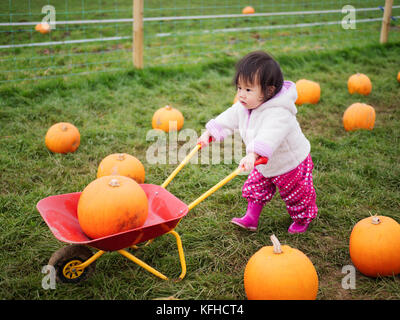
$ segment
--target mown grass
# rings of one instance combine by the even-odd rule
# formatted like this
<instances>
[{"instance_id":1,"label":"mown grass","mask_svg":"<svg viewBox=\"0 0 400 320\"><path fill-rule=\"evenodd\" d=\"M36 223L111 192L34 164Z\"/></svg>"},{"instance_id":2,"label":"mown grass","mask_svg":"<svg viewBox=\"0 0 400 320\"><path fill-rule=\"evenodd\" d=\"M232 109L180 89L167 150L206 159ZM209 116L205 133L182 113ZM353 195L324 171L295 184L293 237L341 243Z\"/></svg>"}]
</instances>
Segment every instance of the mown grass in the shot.
<instances>
[{"instance_id":1,"label":"mown grass","mask_svg":"<svg viewBox=\"0 0 400 320\"><path fill-rule=\"evenodd\" d=\"M243 272L248 259L261 247L270 244L269 236L274 232L281 242L303 251L315 265L320 280L318 299L400 299L400 280L398 276L374 279L357 273L356 290L344 290L341 285L342 267L351 263L348 246L350 232L357 221L372 214L390 216L399 222L400 186L399 143L400 131L398 102L400 85L395 79L399 70L400 42L384 46L374 45L342 50L285 55L273 52L281 65L286 79L294 81L304 77L319 82L322 89L321 101L316 105L304 105L298 108L298 119L312 146L312 156L315 164L314 177L319 214L307 233L300 235L287 234L290 219L278 194L263 210L258 233L246 232L229 223L230 219L245 212L245 202L241 195L241 187L246 177L239 176L189 212L176 229L182 238L188 273L182 282L162 281L116 253L106 254L98 260L96 271L90 279L77 285L57 284L56 290L43 290L41 283L43 275L41 271L54 251L65 245L55 239L35 208L38 200L51 195L80 191L95 178L98 164L108 153L127 152L141 159L146 168L146 183L161 184L176 165L150 165L146 160L146 151L154 141L146 141L146 134L151 128L151 117L156 109L170 103L185 115L185 127L201 132L205 123L230 105L234 95L231 79L234 71L235 58L227 58L185 67L157 67L84 77L74 77L22 84L5 84L0 89L0 166L1 174L0 197L0 298L5 299L150 299L171 296L181 299L245 299ZM188 204L231 172L237 163L215 165L189 165L168 185L168 190ZM180 274L178 254L173 236L165 235L135 253L138 257L172 278ZM81 145L75 153L63 155L49 153L44 144L45 133L52 123L66 121L76 124L81 133ZM371 131L344 132L341 120L345 108L356 101L368 103L376 109L376 127ZM370 96L350 95L347 90L347 77L356 72L366 73L374 84Z\"/></svg>"}]
</instances>

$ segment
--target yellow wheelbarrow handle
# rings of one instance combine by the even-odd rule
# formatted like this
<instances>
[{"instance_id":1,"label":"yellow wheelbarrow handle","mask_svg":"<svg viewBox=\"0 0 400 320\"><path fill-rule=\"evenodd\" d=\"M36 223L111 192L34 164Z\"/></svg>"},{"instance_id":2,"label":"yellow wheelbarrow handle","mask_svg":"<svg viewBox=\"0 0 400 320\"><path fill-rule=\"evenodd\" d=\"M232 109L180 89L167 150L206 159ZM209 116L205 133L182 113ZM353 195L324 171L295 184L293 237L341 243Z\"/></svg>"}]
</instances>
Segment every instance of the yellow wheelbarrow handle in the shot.
<instances>
[{"instance_id":1,"label":"yellow wheelbarrow handle","mask_svg":"<svg viewBox=\"0 0 400 320\"><path fill-rule=\"evenodd\" d=\"M238 167L230 174L191 203L188 206L189 211L192 209L202 201L227 183L239 174L242 170L242 168ZM161 186L161 187L165 188L185 165L187 164L197 151L203 147L202 143L198 143L188 155L184 159L179 165L170 175ZM164 275L146 264L142 261L127 252L121 249L119 252L144 268L148 271L159 277L159 278L167 280L168 278ZM169 233L173 234L176 237L180 261L182 270L178 280L182 280L186 274L186 264L181 240L178 234L172 229ZM254 164L254 166L261 164L265 164L268 162L268 158L259 158ZM175 229L181 220L181 218L178 223L175 227Z\"/></svg>"},{"instance_id":2,"label":"yellow wheelbarrow handle","mask_svg":"<svg viewBox=\"0 0 400 320\"><path fill-rule=\"evenodd\" d=\"M189 211L199 204L202 201L206 198L211 195L220 188L226 184L238 175L242 170L242 169L238 167L233 172L210 189L204 193L190 204L188 205ZM196 153L200 149L204 146L199 142L189 153L169 176L160 187L166 188L167 186L190 160ZM268 158L261 157L254 162L254 166L261 164L265 164L268 162ZM212 137L210 137L210 142L212 141Z\"/></svg>"},{"instance_id":3,"label":"yellow wheelbarrow handle","mask_svg":"<svg viewBox=\"0 0 400 320\"><path fill-rule=\"evenodd\" d=\"M196 153L200 148L201 150L201 145L199 142L194 149L187 155L179 165L170 175L164 182L161 186L161 187L166 188L166 187L178 173L190 160Z\"/></svg>"},{"instance_id":4,"label":"yellow wheelbarrow handle","mask_svg":"<svg viewBox=\"0 0 400 320\"><path fill-rule=\"evenodd\" d=\"M166 188L166 187L181 170L190 160L197 152L200 149L204 146L200 141L183 160L178 166L170 175L164 182L161 186L161 187ZM211 136L209 139L209 142L213 141L213 139Z\"/></svg>"},{"instance_id":5,"label":"yellow wheelbarrow handle","mask_svg":"<svg viewBox=\"0 0 400 320\"><path fill-rule=\"evenodd\" d=\"M189 211L197 205L206 198L212 194L223 186L239 174L243 170L239 167L229 175L214 186L204 193L198 198L188 205ZM196 153L200 149L204 146L200 143L198 143L183 160L178 166L170 175L161 186L161 187L165 188L179 172L190 160ZM264 157L260 157L253 165L256 166L261 164L265 164L268 162L268 158ZM210 137L210 142L212 141L212 137Z\"/></svg>"},{"instance_id":6,"label":"yellow wheelbarrow handle","mask_svg":"<svg viewBox=\"0 0 400 320\"><path fill-rule=\"evenodd\" d=\"M198 198L188 205L189 212L192 209L206 198L212 194L223 186L235 177L241 172L241 169L239 167L236 169L230 174L229 175L214 186L204 193Z\"/></svg>"},{"instance_id":7,"label":"yellow wheelbarrow handle","mask_svg":"<svg viewBox=\"0 0 400 320\"><path fill-rule=\"evenodd\" d=\"M230 174L214 186L204 193L198 198L188 205L189 211L197 205L206 198L212 194L219 189L238 175L242 170L242 168L238 167ZM254 166L256 166L261 164L265 164L268 162L268 158L264 157L262 157L255 161Z\"/></svg>"}]
</instances>

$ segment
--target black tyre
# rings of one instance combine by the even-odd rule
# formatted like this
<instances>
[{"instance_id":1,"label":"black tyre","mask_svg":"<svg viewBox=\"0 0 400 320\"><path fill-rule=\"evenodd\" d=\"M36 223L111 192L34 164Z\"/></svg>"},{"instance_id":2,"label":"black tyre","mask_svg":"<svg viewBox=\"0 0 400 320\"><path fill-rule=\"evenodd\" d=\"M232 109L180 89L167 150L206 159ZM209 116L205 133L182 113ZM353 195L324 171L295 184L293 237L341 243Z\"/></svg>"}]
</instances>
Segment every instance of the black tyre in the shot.
<instances>
[{"instance_id":1,"label":"black tyre","mask_svg":"<svg viewBox=\"0 0 400 320\"><path fill-rule=\"evenodd\" d=\"M88 247L81 245L70 245L60 249L53 253L53 254L49 260L48 264L55 268L56 275L56 279L58 282L69 283L77 283L81 281L85 280L94 272L95 268L96 260L84 269L76 269L75 266L79 265L87 260L93 255L91 251Z\"/></svg>"}]
</instances>

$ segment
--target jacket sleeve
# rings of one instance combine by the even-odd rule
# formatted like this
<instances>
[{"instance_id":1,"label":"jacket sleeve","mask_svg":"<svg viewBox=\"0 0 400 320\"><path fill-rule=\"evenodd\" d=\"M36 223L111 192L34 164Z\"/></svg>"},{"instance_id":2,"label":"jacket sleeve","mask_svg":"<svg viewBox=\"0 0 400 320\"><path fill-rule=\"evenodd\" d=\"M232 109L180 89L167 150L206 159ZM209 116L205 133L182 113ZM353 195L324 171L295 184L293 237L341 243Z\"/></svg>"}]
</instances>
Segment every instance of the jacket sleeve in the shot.
<instances>
[{"instance_id":1,"label":"jacket sleeve","mask_svg":"<svg viewBox=\"0 0 400 320\"><path fill-rule=\"evenodd\" d=\"M239 105L235 104L220 114L214 119L212 119L206 124L206 128L210 133L216 141L221 141L228 136L233 134L234 130L238 129L239 125L238 112L238 106Z\"/></svg>"},{"instance_id":2,"label":"jacket sleeve","mask_svg":"<svg viewBox=\"0 0 400 320\"><path fill-rule=\"evenodd\" d=\"M253 129L256 133L253 140L248 143L246 147L246 153L253 152L264 157L270 158L274 152L282 142L289 132L289 131L294 124L295 119L292 113L286 109L282 108L272 108L265 111L257 123L257 127Z\"/></svg>"}]
</instances>

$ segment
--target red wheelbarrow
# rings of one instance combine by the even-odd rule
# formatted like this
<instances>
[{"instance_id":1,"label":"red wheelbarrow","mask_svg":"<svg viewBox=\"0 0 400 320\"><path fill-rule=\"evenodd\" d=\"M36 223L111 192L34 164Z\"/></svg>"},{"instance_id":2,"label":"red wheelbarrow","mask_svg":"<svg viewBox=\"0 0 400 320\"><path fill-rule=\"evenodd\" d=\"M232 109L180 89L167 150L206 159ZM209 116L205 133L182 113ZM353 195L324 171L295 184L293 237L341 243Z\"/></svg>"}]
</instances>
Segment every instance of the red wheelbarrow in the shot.
<instances>
[{"instance_id":1,"label":"red wheelbarrow","mask_svg":"<svg viewBox=\"0 0 400 320\"><path fill-rule=\"evenodd\" d=\"M229 175L190 204L186 204L165 189L175 176L203 145L197 144L195 148L191 151L161 186L150 184L140 184L147 196L149 204L148 218L143 226L133 229L101 238L93 239L88 238L81 229L77 216L77 207L81 192L50 196L41 200L37 204L37 209L53 234L57 239L70 245L56 251L47 263L55 268L57 281L76 283L88 278L94 271L96 260L106 252L116 251L161 279L168 280L166 276L136 257L125 249L129 248L138 249L137 244L145 242L147 246L154 239L164 234L171 234L176 238L181 268L181 273L178 280L182 280L186 274L186 264L181 240L179 234L174 230L182 218L199 203L239 174L242 170L238 168ZM260 158L255 165L268 163L266 158ZM99 249L94 255L88 247Z\"/></svg>"}]
</instances>

